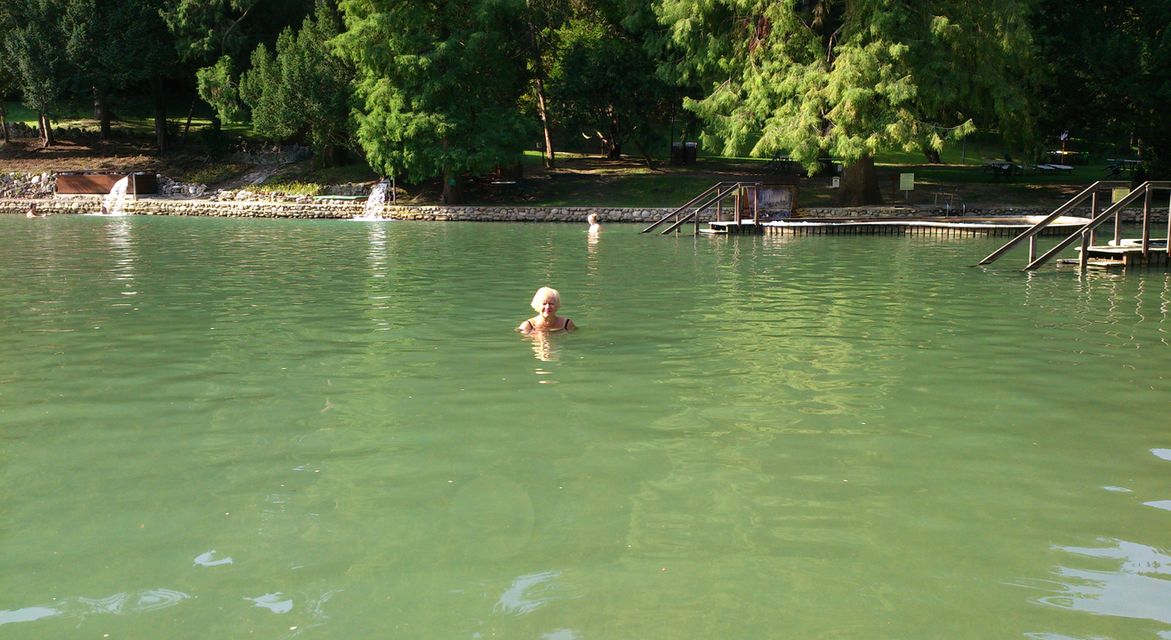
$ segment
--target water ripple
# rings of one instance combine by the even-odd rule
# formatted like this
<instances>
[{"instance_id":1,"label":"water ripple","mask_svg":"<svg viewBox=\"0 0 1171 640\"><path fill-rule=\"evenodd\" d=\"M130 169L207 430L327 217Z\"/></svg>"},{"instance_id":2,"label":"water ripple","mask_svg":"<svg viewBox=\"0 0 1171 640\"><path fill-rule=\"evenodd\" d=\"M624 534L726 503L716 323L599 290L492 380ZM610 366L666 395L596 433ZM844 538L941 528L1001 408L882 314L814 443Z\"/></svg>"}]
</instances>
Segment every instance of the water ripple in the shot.
<instances>
[{"instance_id":1,"label":"water ripple","mask_svg":"<svg viewBox=\"0 0 1171 640\"><path fill-rule=\"evenodd\" d=\"M18 622L26 622L58 616L83 618L92 615L128 615L151 612L174 606L192 597L185 593L171 589L157 588L134 593L122 592L100 598L78 597L68 598L50 605L37 605L14 610L0 610L0 625Z\"/></svg>"}]
</instances>

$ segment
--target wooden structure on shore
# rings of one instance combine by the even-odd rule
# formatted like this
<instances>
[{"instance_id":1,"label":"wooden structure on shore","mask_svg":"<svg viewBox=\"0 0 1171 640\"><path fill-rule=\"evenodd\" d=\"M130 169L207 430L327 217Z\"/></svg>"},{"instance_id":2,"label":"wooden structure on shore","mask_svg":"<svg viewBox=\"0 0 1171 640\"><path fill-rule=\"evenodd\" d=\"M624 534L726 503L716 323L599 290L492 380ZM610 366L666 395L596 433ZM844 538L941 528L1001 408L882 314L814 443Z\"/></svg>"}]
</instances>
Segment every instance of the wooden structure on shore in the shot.
<instances>
[{"instance_id":1,"label":"wooden structure on shore","mask_svg":"<svg viewBox=\"0 0 1171 640\"><path fill-rule=\"evenodd\" d=\"M783 218L792 215L796 202L796 187L791 184L775 184L740 182L719 182L643 229L641 233L647 233L666 223L671 222L660 234L664 235L675 232L688 223L693 224L695 236L701 233L718 233L729 226L734 227L738 233L758 233L761 224L775 217ZM710 211L713 217L707 229L701 228L701 216L706 211Z\"/></svg>"},{"instance_id":2,"label":"wooden structure on shore","mask_svg":"<svg viewBox=\"0 0 1171 640\"><path fill-rule=\"evenodd\" d=\"M721 182L715 184L680 207L668 213L641 231L647 233L667 224L660 234L678 233L686 224L693 224L694 234L727 235L760 234L801 235L860 235L937 236L1015 236L1033 227L1042 217L887 217L796 219L790 217L795 209L795 188L791 185L767 185L760 183ZM1088 219L1058 216L1039 234L1067 233L1070 228L1080 228ZM709 211L712 218L706 228L701 227L701 213Z\"/></svg>"},{"instance_id":3,"label":"wooden structure on shore","mask_svg":"<svg viewBox=\"0 0 1171 640\"><path fill-rule=\"evenodd\" d=\"M127 196L135 196L159 193L157 174L146 172L134 172L76 171L74 172L58 172L55 177L55 195L60 196L95 195L106 195L110 193L115 184L124 178L129 178L126 191Z\"/></svg>"},{"instance_id":4,"label":"wooden structure on shore","mask_svg":"<svg viewBox=\"0 0 1171 640\"><path fill-rule=\"evenodd\" d=\"M1028 262L1022 270L1033 270L1056 258L1060 252L1080 240L1078 259L1059 262L1076 263L1082 270L1093 267L1167 266L1171 261L1171 248L1166 240L1171 237L1171 199L1168 203L1168 220L1165 238L1151 238L1151 207L1154 194L1171 192L1171 181L1147 181L1132 189L1126 181L1100 181L1094 183L1040 220L1033 226L980 261L980 265L991 264L1020 243L1028 241ZM1088 200L1090 204L1091 216L1089 220L1043 254L1038 255L1036 239L1057 220ZM1125 239L1121 237L1121 211L1126 207L1137 202L1142 197L1143 212L1140 239ZM1113 221L1113 238L1099 245L1095 230L1108 221ZM1099 194L1105 191L1116 195L1112 204L1099 212Z\"/></svg>"},{"instance_id":5,"label":"wooden structure on shore","mask_svg":"<svg viewBox=\"0 0 1171 640\"><path fill-rule=\"evenodd\" d=\"M1033 216L994 217L945 217L890 218L836 218L801 220L792 219L768 222L761 226L765 234L789 235L876 235L954 237L987 236L1015 236L1032 227L1040 217ZM1088 219L1075 217L1065 217L1055 221L1044 233L1050 235L1065 233L1084 224Z\"/></svg>"}]
</instances>

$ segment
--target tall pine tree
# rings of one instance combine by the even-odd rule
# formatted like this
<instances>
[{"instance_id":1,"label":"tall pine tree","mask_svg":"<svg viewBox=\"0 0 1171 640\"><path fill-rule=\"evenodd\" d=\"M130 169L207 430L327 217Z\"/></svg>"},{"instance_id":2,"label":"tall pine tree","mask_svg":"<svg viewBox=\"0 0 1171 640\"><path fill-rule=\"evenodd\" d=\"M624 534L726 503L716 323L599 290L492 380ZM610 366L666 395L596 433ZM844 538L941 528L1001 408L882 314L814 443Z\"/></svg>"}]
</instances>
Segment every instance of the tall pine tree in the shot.
<instances>
[{"instance_id":1,"label":"tall pine tree","mask_svg":"<svg viewBox=\"0 0 1171 640\"><path fill-rule=\"evenodd\" d=\"M357 136L371 166L384 175L398 175L415 182L442 176L444 201L452 205L461 202L460 175L484 173L515 160L531 130L516 104L528 85L525 67L528 44L523 0L468 0L460 3L441 0L344 0L340 4L348 29L337 40L339 50L356 66L358 74Z\"/></svg>"},{"instance_id":2,"label":"tall pine tree","mask_svg":"<svg viewBox=\"0 0 1171 640\"><path fill-rule=\"evenodd\" d=\"M687 52L681 79L707 82L706 97L685 104L708 121L708 140L732 154L748 147L753 155L766 157L785 151L812 171L821 156L841 158L847 165L841 196L847 205L879 202L873 155L885 149L940 148L946 138L962 136L976 127L1003 127L1022 134L1029 131L1028 93L1032 46L1028 23L1031 0L986 0L980 3L928 0L919 3L893 0L661 0L657 6L661 22L669 28L677 45Z\"/></svg>"}]
</instances>

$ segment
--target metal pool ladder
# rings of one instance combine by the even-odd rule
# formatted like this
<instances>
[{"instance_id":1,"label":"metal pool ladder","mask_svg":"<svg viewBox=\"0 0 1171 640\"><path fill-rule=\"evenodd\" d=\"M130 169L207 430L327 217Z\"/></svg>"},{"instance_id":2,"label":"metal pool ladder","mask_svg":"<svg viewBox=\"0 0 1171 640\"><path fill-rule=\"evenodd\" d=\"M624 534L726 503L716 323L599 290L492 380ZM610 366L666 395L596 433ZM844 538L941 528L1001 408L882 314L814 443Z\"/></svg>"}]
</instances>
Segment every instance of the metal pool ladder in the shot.
<instances>
[{"instance_id":1,"label":"metal pool ladder","mask_svg":"<svg viewBox=\"0 0 1171 640\"><path fill-rule=\"evenodd\" d=\"M1150 230L1151 223L1150 214L1152 195L1155 190L1171 190L1171 181L1147 181L1131 190L1129 181L1097 181L1046 216L1029 229L1017 236L980 261L978 265L991 264L1021 242L1028 241L1028 263L1022 270L1030 271L1044 265L1077 240L1081 239L1079 266L1084 270L1090 263L1091 255L1105 262L1117 262L1119 257L1123 263L1129 264L1132 255L1141 255L1142 262L1148 262L1152 256ZM1037 255L1036 238L1043 230L1060 217L1069 214L1086 200L1090 200L1091 220L1041 255ZM1142 238L1126 248L1121 237L1121 210L1143 197ZM1094 246L1095 229L1112 217L1114 222L1113 240L1102 246ZM1098 195L1101 190L1128 189L1127 193L1099 213ZM1171 237L1171 200L1168 204L1168 237ZM1171 259L1171 247L1167 247L1167 257Z\"/></svg>"},{"instance_id":2,"label":"metal pool ladder","mask_svg":"<svg viewBox=\"0 0 1171 640\"><path fill-rule=\"evenodd\" d=\"M700 234L700 213L714 206L716 210L716 222L722 221L723 201L728 198L733 198L734 221L736 225L747 224L748 220L743 216L746 203L751 202L751 223L755 225L759 222L760 213L759 198L761 183L735 182L717 182L684 204L643 229L641 233L647 233L669 221L673 222L659 234L665 235L676 231L688 222L693 222L695 236Z\"/></svg>"}]
</instances>

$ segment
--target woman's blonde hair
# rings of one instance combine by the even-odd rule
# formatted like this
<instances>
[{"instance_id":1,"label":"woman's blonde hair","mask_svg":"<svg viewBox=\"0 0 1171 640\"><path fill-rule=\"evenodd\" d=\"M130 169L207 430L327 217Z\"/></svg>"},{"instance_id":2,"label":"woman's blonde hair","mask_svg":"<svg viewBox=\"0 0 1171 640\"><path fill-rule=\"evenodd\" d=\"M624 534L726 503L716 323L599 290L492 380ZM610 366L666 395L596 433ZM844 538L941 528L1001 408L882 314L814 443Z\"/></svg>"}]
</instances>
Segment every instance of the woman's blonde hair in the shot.
<instances>
[{"instance_id":1,"label":"woman's blonde hair","mask_svg":"<svg viewBox=\"0 0 1171 640\"><path fill-rule=\"evenodd\" d=\"M551 299L558 308L561 306L560 296L558 291L549 287L541 287L535 294L531 302L531 307L536 311L540 312L543 304L547 299Z\"/></svg>"}]
</instances>

